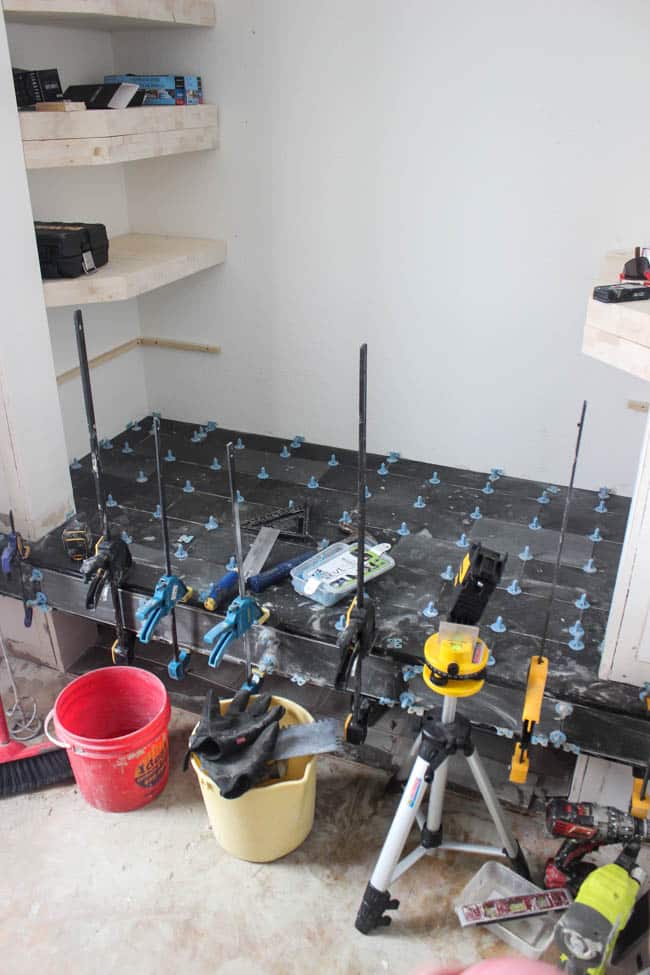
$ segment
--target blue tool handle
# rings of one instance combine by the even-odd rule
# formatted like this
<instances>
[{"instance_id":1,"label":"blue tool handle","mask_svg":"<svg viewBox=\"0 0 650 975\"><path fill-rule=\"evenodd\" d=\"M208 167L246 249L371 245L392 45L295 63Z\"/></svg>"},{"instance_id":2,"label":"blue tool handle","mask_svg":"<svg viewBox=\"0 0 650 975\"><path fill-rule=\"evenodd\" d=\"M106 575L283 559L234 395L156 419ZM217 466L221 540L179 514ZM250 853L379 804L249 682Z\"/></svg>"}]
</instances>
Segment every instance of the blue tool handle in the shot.
<instances>
[{"instance_id":1,"label":"blue tool handle","mask_svg":"<svg viewBox=\"0 0 650 975\"><path fill-rule=\"evenodd\" d=\"M252 576L247 580L247 584L251 591L259 594L271 586L283 580L288 577L292 569L296 567L316 553L310 551L280 563L268 570Z\"/></svg>"},{"instance_id":2,"label":"blue tool handle","mask_svg":"<svg viewBox=\"0 0 650 975\"><path fill-rule=\"evenodd\" d=\"M224 575L221 579L211 584L210 591L210 596L215 599L222 594L231 590L237 586L238 582L238 571L230 571Z\"/></svg>"}]
</instances>

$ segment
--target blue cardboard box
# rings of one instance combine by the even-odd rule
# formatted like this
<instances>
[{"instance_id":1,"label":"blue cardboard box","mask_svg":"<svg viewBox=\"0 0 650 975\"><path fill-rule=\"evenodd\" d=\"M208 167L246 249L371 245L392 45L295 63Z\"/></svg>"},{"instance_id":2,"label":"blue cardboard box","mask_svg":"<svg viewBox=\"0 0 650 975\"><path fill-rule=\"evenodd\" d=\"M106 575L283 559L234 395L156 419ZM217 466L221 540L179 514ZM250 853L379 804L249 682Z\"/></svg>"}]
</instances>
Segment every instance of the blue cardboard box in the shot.
<instances>
[{"instance_id":1,"label":"blue cardboard box","mask_svg":"<svg viewBox=\"0 0 650 975\"><path fill-rule=\"evenodd\" d=\"M105 76L104 80L105 84L126 82L137 84L145 92L143 104L147 106L160 105L195 105L203 103L202 81L201 76L189 75L178 76L174 75L147 75L123 74Z\"/></svg>"}]
</instances>

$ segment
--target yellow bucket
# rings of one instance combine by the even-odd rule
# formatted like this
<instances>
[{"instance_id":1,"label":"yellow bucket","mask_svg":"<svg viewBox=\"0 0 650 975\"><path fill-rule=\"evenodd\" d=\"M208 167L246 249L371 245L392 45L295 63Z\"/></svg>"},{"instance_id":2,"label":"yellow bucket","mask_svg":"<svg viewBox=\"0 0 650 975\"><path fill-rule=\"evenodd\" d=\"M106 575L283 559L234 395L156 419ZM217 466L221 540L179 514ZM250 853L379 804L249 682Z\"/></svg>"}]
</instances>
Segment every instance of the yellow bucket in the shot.
<instances>
[{"instance_id":1,"label":"yellow bucket","mask_svg":"<svg viewBox=\"0 0 650 975\"><path fill-rule=\"evenodd\" d=\"M202 769L198 756L192 755L192 766L196 772L214 836L221 847L236 858L253 862L268 862L281 858L302 844L312 829L314 818L316 786L316 759L313 755L287 759L287 771L283 778L253 788L237 799L224 799L215 784ZM283 705L286 713L280 722L281 729L290 725L312 723L313 719L308 711L290 700L273 696L270 705ZM230 702L221 701L222 714Z\"/></svg>"}]
</instances>

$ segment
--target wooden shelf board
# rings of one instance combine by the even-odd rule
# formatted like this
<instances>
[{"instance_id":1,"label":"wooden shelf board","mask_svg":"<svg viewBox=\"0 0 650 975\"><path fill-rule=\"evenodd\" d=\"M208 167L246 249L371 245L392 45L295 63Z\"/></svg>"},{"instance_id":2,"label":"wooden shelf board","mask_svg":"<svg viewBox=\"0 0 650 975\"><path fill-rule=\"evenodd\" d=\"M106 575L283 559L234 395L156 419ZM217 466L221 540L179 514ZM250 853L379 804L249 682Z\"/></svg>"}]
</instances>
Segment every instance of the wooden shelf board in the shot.
<instances>
[{"instance_id":1,"label":"wooden shelf board","mask_svg":"<svg viewBox=\"0 0 650 975\"><path fill-rule=\"evenodd\" d=\"M650 300L618 303L603 303L590 297L588 301L585 327L583 337L583 351L592 357L644 379L650 379ZM633 247L626 250L610 252L604 260L597 284L612 284L618 282L620 272L625 262L633 256Z\"/></svg>"},{"instance_id":2,"label":"wooden shelf board","mask_svg":"<svg viewBox=\"0 0 650 975\"><path fill-rule=\"evenodd\" d=\"M146 107L120 110L93 110L69 113L46 113L26 112L20 113L25 163L28 170L60 167L105 165L180 153L215 149L218 145L218 111L215 105L194 106Z\"/></svg>"},{"instance_id":3,"label":"wooden shelf board","mask_svg":"<svg viewBox=\"0 0 650 975\"><path fill-rule=\"evenodd\" d=\"M144 27L213 27L216 21L214 0L2 0L6 20L10 23L15 22L97 28L110 30L129 29Z\"/></svg>"},{"instance_id":4,"label":"wooden shelf board","mask_svg":"<svg viewBox=\"0 0 650 975\"><path fill-rule=\"evenodd\" d=\"M111 239L109 250L109 263L92 274L73 279L48 280L43 282L45 303L49 308L130 299L224 262L226 257L226 242L217 240L136 234L129 234Z\"/></svg>"}]
</instances>

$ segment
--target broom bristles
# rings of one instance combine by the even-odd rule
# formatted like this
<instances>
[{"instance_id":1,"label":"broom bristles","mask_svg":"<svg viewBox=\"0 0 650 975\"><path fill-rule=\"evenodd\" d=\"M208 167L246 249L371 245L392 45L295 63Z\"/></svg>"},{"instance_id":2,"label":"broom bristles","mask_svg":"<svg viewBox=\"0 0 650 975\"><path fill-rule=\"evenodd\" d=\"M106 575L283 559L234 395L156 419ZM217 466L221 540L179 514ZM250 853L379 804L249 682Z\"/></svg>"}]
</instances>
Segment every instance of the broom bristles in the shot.
<instances>
[{"instance_id":1,"label":"broom bristles","mask_svg":"<svg viewBox=\"0 0 650 975\"><path fill-rule=\"evenodd\" d=\"M74 777L67 754L66 749L53 749L28 758L18 759L0 764L0 798L32 792L57 784L73 781Z\"/></svg>"}]
</instances>

